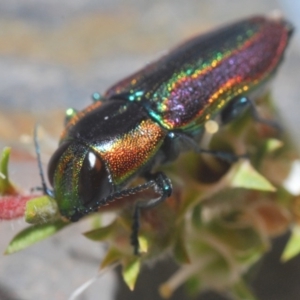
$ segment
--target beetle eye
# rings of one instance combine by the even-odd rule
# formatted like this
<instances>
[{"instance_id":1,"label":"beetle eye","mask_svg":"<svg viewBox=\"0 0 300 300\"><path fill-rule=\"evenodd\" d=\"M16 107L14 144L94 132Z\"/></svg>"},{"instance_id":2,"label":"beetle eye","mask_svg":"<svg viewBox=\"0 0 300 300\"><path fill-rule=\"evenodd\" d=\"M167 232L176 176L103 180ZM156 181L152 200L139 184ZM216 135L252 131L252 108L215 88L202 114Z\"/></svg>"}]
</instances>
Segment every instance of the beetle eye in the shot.
<instances>
[{"instance_id":1,"label":"beetle eye","mask_svg":"<svg viewBox=\"0 0 300 300\"><path fill-rule=\"evenodd\" d=\"M106 169L104 164L101 160L98 155L96 155L93 151L89 151L85 157L82 166L79 177L78 195L84 205L85 205L94 201L100 200L108 195L110 191L109 177Z\"/></svg>"}]
</instances>

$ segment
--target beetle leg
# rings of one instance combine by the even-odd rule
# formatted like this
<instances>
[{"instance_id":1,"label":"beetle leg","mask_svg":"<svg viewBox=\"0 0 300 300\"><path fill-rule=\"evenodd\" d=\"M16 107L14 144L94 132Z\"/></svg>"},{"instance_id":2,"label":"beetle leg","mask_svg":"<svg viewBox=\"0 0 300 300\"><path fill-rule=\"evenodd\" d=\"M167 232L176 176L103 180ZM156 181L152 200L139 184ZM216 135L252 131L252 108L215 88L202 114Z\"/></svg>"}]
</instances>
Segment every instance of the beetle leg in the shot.
<instances>
[{"instance_id":1,"label":"beetle leg","mask_svg":"<svg viewBox=\"0 0 300 300\"><path fill-rule=\"evenodd\" d=\"M140 209L148 209L152 208L156 206L162 202L170 196L172 192L172 185L170 179L163 173L160 172L150 176L154 177L153 178L155 191L159 193L159 197L146 202L140 202L136 203L134 210L133 217L132 230L131 239L131 243L134 248L134 254L139 256L139 245L138 236L140 225Z\"/></svg>"},{"instance_id":2,"label":"beetle leg","mask_svg":"<svg viewBox=\"0 0 300 300\"><path fill-rule=\"evenodd\" d=\"M205 149L200 148L197 142L191 137L184 133L176 133L177 136L184 140L185 144L187 144L191 149L197 153L202 153L209 154L213 156L229 163L233 163L240 159L243 159L248 158L248 154L244 153L246 154L237 155L233 153L224 151Z\"/></svg>"},{"instance_id":3,"label":"beetle leg","mask_svg":"<svg viewBox=\"0 0 300 300\"><path fill-rule=\"evenodd\" d=\"M213 156L229 163L233 163L239 160L240 159L245 159L249 158L249 157L247 153L239 155L234 154L234 153L222 151L211 150L198 148L197 151L198 153L202 153L209 154Z\"/></svg>"},{"instance_id":4,"label":"beetle leg","mask_svg":"<svg viewBox=\"0 0 300 300\"><path fill-rule=\"evenodd\" d=\"M281 129L280 125L276 122L271 120L267 120L260 117L258 113L254 102L252 101L247 97L236 97L229 102L222 111L220 115L222 124L225 125L242 115L245 110L250 109L251 116L252 116L255 121L265 124L279 131L281 131Z\"/></svg>"},{"instance_id":5,"label":"beetle leg","mask_svg":"<svg viewBox=\"0 0 300 300\"><path fill-rule=\"evenodd\" d=\"M284 130L283 129L280 125L280 124L275 121L262 118L260 116L253 101L252 101L248 99L249 103L250 111L252 116L254 120L258 122L266 125L271 127L280 132Z\"/></svg>"},{"instance_id":6,"label":"beetle leg","mask_svg":"<svg viewBox=\"0 0 300 300\"><path fill-rule=\"evenodd\" d=\"M223 109L220 114L222 124L225 125L229 123L243 114L247 108L249 108L252 102L246 97L237 97L233 99L223 108Z\"/></svg>"},{"instance_id":7,"label":"beetle leg","mask_svg":"<svg viewBox=\"0 0 300 300\"><path fill-rule=\"evenodd\" d=\"M140 218L140 210L152 208L162 202L171 195L172 191L172 185L170 180L163 172L159 172L154 174L147 175L147 180L145 183L132 188L130 188L115 192L110 195L104 199L98 201L92 206L88 208L85 212L80 214L84 215L96 210L100 207L116 200L116 199L125 197L139 193L150 188L154 188L155 192L159 193L159 197L148 201L141 201L136 203L134 210L132 227L131 242L134 248L134 254L137 255L139 254L139 248L138 235L140 224L139 220Z\"/></svg>"}]
</instances>

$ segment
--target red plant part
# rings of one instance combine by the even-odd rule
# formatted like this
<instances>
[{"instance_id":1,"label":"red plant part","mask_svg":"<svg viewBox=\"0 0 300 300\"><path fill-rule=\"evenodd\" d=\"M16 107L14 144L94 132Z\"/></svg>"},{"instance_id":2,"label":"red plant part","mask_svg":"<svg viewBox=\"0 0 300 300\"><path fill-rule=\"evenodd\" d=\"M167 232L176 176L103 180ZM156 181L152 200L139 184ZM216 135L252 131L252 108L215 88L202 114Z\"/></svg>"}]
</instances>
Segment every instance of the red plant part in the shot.
<instances>
[{"instance_id":1,"label":"red plant part","mask_svg":"<svg viewBox=\"0 0 300 300\"><path fill-rule=\"evenodd\" d=\"M18 218L24 216L26 204L31 198L32 200L32 195L27 195L15 194L13 195L9 195L1 196L0 199L0 220L10 220Z\"/></svg>"}]
</instances>

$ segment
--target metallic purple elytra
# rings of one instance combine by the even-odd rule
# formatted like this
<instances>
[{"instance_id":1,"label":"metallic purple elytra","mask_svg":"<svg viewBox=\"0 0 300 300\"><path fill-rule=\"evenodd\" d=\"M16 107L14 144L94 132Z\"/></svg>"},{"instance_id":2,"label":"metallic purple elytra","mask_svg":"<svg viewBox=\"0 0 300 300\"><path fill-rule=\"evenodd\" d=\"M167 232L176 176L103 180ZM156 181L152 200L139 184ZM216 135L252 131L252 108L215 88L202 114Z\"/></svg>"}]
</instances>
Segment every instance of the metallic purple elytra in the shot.
<instances>
[{"instance_id":1,"label":"metallic purple elytra","mask_svg":"<svg viewBox=\"0 0 300 300\"><path fill-rule=\"evenodd\" d=\"M204 123L208 120L231 109L236 99L244 99L238 105L244 105L246 99L251 98L254 92L274 74L282 58L292 32L292 27L286 20L259 16L240 21L203 35L193 38L172 51L162 58L110 88L101 99L77 114L72 114L61 137L60 146L51 159L48 170L49 180L53 187L53 195L58 204L61 214L70 220L75 221L87 214L112 201L121 201L123 197L151 188L161 195L157 198L135 204L132 243L138 253L138 217L140 208L152 207L170 196L172 189L171 181L162 173L150 173L155 166L173 160L190 145L191 150L205 150L195 148L202 135ZM145 178L145 183L135 187L126 187L132 180L139 176Z\"/></svg>"},{"instance_id":2,"label":"metallic purple elytra","mask_svg":"<svg viewBox=\"0 0 300 300\"><path fill-rule=\"evenodd\" d=\"M269 19L265 17L253 17L201 36L195 37L152 64L110 88L104 96L108 98L114 98L120 95L125 95L134 101L140 101L146 108L151 116L164 127L170 130L178 129L187 130L203 123L219 112L226 103L236 96L248 94L273 74L281 59L288 42L291 30L290 24L281 19ZM144 96L140 98L137 93Z\"/></svg>"}]
</instances>

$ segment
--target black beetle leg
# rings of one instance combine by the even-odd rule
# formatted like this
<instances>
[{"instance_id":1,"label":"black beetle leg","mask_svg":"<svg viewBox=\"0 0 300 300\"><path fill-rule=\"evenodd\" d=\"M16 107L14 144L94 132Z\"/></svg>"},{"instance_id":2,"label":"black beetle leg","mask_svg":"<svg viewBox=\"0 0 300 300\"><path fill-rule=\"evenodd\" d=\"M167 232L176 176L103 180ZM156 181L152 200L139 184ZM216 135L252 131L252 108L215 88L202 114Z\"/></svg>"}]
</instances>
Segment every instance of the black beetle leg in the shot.
<instances>
[{"instance_id":1,"label":"black beetle leg","mask_svg":"<svg viewBox=\"0 0 300 300\"><path fill-rule=\"evenodd\" d=\"M239 159L243 159L248 158L248 154L237 155L233 153L230 152L213 150L205 149L200 148L196 141L194 139L187 135L183 133L176 133L176 135L182 139L191 149L197 153L202 153L209 154L213 156L229 163L233 163L239 160Z\"/></svg>"},{"instance_id":2,"label":"black beetle leg","mask_svg":"<svg viewBox=\"0 0 300 300\"><path fill-rule=\"evenodd\" d=\"M256 122L262 123L274 128L276 130L281 131L282 129L278 123L274 121L261 118L258 112L257 111L255 103L250 99L249 98L244 96L240 96L233 99L224 107L220 114L222 124L225 125L229 123L243 114L243 112L249 109L252 117Z\"/></svg>"},{"instance_id":3,"label":"black beetle leg","mask_svg":"<svg viewBox=\"0 0 300 300\"><path fill-rule=\"evenodd\" d=\"M161 195L157 198L149 201L136 203L134 210L133 217L132 230L131 239L131 243L134 248L134 254L139 256L139 245L138 236L140 225L140 209L148 209L152 208L156 206L162 202L170 196L172 192L172 185L170 179L163 173L160 172L155 174L151 175L155 184L154 186L155 190Z\"/></svg>"},{"instance_id":4,"label":"black beetle leg","mask_svg":"<svg viewBox=\"0 0 300 300\"><path fill-rule=\"evenodd\" d=\"M210 150L198 148L197 151L199 153L204 153L209 154L213 156L229 163L233 163L239 160L240 159L245 159L249 158L248 154L247 153L239 155L229 152L221 151Z\"/></svg>"},{"instance_id":5,"label":"black beetle leg","mask_svg":"<svg viewBox=\"0 0 300 300\"><path fill-rule=\"evenodd\" d=\"M260 116L253 101L252 101L248 99L249 103L250 111L253 118L253 119L259 123L261 123L271 127L280 132L284 130L283 129L278 122L275 121L262 118Z\"/></svg>"},{"instance_id":6,"label":"black beetle leg","mask_svg":"<svg viewBox=\"0 0 300 300\"><path fill-rule=\"evenodd\" d=\"M233 121L241 116L250 106L252 102L246 97L240 96L236 97L229 101L225 107L224 107L220 113L220 117L222 125L225 125Z\"/></svg>"},{"instance_id":7,"label":"black beetle leg","mask_svg":"<svg viewBox=\"0 0 300 300\"><path fill-rule=\"evenodd\" d=\"M136 204L134 210L132 227L131 242L134 248L134 254L137 255L139 254L139 248L138 235L140 224L139 220L140 214L140 209L146 209L154 207L163 201L171 195L172 191L172 185L170 180L163 172L160 172L147 176L147 181L143 184L139 185L135 187L126 189L113 193L104 199L98 201L91 207L87 209L84 213L80 213L76 214L76 220L80 218L81 216L97 210L100 207L114 201L114 200L136 194L150 188L154 188L154 189L160 196L157 198L146 201L141 201Z\"/></svg>"}]
</instances>

